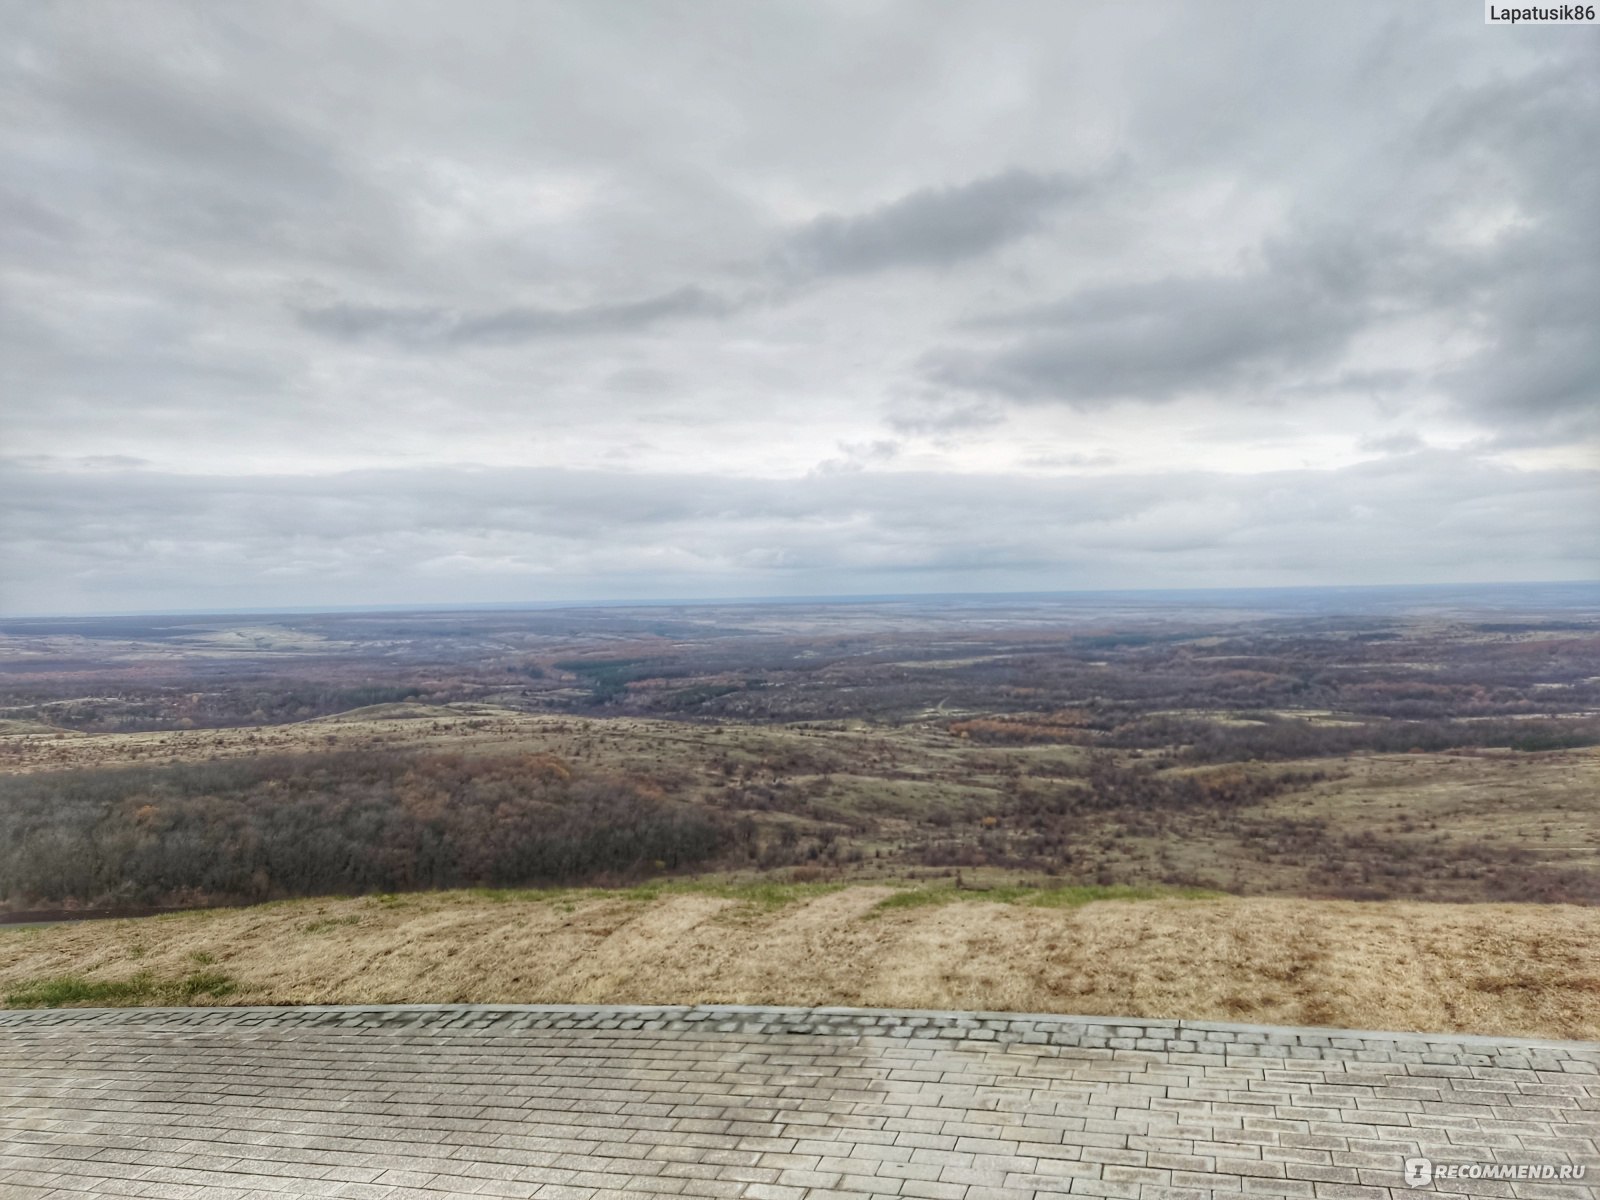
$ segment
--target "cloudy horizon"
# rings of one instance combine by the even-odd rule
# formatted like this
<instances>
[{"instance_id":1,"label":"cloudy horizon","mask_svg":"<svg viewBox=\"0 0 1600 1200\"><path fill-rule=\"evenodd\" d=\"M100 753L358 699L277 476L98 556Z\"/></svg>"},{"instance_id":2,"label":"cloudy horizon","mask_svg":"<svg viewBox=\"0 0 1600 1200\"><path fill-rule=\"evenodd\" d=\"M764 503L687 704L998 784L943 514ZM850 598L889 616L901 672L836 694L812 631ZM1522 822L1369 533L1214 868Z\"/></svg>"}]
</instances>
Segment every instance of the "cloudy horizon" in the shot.
<instances>
[{"instance_id":1,"label":"cloudy horizon","mask_svg":"<svg viewBox=\"0 0 1600 1200\"><path fill-rule=\"evenodd\" d=\"M0 0L9 31L0 78L0 611L45 613L950 592L1593 580L1600 577L1600 157L1600 27L1488 27L1475 0L1337 5L738 3L37 4Z\"/></svg>"}]
</instances>

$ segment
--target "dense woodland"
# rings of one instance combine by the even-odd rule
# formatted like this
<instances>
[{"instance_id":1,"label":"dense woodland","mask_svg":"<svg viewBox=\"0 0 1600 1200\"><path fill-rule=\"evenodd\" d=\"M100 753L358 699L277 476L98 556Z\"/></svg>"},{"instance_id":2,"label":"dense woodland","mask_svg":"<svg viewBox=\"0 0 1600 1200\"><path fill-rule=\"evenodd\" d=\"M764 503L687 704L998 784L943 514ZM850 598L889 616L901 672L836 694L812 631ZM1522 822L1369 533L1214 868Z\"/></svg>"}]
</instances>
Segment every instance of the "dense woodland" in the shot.
<instances>
[{"instance_id":1,"label":"dense woodland","mask_svg":"<svg viewBox=\"0 0 1600 1200\"><path fill-rule=\"evenodd\" d=\"M697 866L727 848L738 832L736 825L707 810L673 802L624 779L575 775L566 764L547 756L525 755L502 759L345 754L273 758L5 779L0 814L0 902L23 906L181 905L264 900L291 896L458 887L617 881Z\"/></svg>"},{"instance_id":2,"label":"dense woodland","mask_svg":"<svg viewBox=\"0 0 1600 1200\"><path fill-rule=\"evenodd\" d=\"M880 821L830 805L820 777L809 787L735 785L698 804L672 797L658 780L583 772L551 754L525 754L493 758L419 754L327 753L123 769L45 773L0 780L0 903L16 907L181 905L257 901L292 896L477 886L621 883L703 867L818 870L882 856L887 844ZM1097 753L1064 778L1012 779L1000 798L978 797L900 820L888 850L907 866L999 866L1074 873L1110 883L1086 834L1088 818L1112 815L1137 830L1175 815L1217 817L1324 778L1323 772L1228 770L1170 775Z\"/></svg>"}]
</instances>

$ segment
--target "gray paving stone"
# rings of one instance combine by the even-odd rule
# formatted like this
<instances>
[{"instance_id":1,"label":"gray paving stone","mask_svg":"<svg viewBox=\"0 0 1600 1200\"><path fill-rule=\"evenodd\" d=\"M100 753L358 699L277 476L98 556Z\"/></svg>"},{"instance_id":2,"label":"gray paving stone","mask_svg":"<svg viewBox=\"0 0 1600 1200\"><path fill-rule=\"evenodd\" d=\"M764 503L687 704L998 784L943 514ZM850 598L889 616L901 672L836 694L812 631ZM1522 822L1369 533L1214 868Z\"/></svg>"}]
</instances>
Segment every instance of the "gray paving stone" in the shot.
<instances>
[{"instance_id":1,"label":"gray paving stone","mask_svg":"<svg viewBox=\"0 0 1600 1200\"><path fill-rule=\"evenodd\" d=\"M1593 1196L1600 1177L1600 1045L1029 1014L776 1009L747 1006L415 1006L0 1012L0 1200L53 1196L417 1200L476 1195L575 1200L660 1196L784 1200L877 1196L939 1200L1047 1200L1051 1197L1387 1197L1404 1194L1402 1159L1421 1151L1443 1162L1587 1165L1589 1179L1570 1183L1459 1179L1438 1195Z\"/></svg>"}]
</instances>

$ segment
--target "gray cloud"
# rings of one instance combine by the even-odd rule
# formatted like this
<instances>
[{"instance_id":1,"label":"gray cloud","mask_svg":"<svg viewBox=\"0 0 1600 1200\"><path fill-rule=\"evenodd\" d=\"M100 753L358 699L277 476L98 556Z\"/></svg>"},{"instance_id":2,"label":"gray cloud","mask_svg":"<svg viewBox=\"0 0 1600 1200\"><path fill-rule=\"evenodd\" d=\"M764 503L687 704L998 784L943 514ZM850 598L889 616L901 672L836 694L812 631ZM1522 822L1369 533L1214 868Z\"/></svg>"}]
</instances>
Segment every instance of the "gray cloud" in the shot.
<instances>
[{"instance_id":1,"label":"gray cloud","mask_svg":"<svg viewBox=\"0 0 1600 1200\"><path fill-rule=\"evenodd\" d=\"M1046 175L1015 169L961 185L924 188L875 209L852 216L828 215L819 217L789 235L778 253L783 268L800 276L850 275L900 267L944 267L982 255L1038 230L1052 212L1083 191L1085 185L1060 175Z\"/></svg>"},{"instance_id":2,"label":"gray cloud","mask_svg":"<svg viewBox=\"0 0 1600 1200\"><path fill-rule=\"evenodd\" d=\"M1016 169L958 186L922 189L877 208L852 216L830 215L817 218L782 238L769 263L775 273L765 291L779 300L786 286L820 277L854 275L901 267L939 267L982 256L1038 229L1050 212L1083 190L1062 176L1044 176ZM357 304L345 302L298 308L295 315L306 328L337 339L384 338L401 344L438 347L519 342L543 338L627 333L682 317L718 317L732 314L749 301L727 299L702 286L689 284L642 300L588 305L567 309L520 305L480 311L454 311L434 306Z\"/></svg>"},{"instance_id":3,"label":"gray cloud","mask_svg":"<svg viewBox=\"0 0 1600 1200\"><path fill-rule=\"evenodd\" d=\"M902 434L948 437L995 427L1004 423L1005 413L999 405L965 398L924 393L903 397L893 403L886 414L886 423L892 430Z\"/></svg>"},{"instance_id":4,"label":"gray cloud","mask_svg":"<svg viewBox=\"0 0 1600 1200\"><path fill-rule=\"evenodd\" d=\"M1416 433L1402 432L1386 436L1371 436L1361 439L1360 444L1361 449L1386 454L1408 454L1425 448L1426 443Z\"/></svg>"},{"instance_id":5,"label":"gray cloud","mask_svg":"<svg viewBox=\"0 0 1600 1200\"><path fill-rule=\"evenodd\" d=\"M347 339L378 337L419 346L513 343L542 338L618 334L644 329L673 319L722 315L731 309L730 303L700 288L691 286L642 300L562 309L520 306L480 312L450 312L435 308L340 304L300 309L296 315L305 326L328 336Z\"/></svg>"},{"instance_id":6,"label":"gray cloud","mask_svg":"<svg viewBox=\"0 0 1600 1200\"><path fill-rule=\"evenodd\" d=\"M1171 277L1147 282L1089 287L1063 300L969 322L977 330L1022 332L994 349L947 352L931 356L927 365L934 380L961 388L994 392L1022 400L1061 400L1083 407L1100 407L1121 399L1168 400L1184 393L1279 379L1288 371L1331 362L1367 318L1375 298L1370 287L1375 248L1345 240L1338 244L1312 247L1313 253L1270 248L1264 267L1239 276Z\"/></svg>"}]
</instances>

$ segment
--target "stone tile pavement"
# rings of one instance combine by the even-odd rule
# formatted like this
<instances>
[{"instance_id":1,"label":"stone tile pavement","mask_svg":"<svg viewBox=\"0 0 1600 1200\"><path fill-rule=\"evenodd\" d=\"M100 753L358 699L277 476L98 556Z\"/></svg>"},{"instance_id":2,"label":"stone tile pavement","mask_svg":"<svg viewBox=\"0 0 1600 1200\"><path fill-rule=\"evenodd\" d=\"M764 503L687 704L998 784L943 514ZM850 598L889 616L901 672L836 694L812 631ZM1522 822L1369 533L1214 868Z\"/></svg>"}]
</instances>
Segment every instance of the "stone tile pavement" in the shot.
<instances>
[{"instance_id":1,"label":"stone tile pavement","mask_svg":"<svg viewBox=\"0 0 1600 1200\"><path fill-rule=\"evenodd\" d=\"M399 1006L354 1008L0 1011L0 1199L14 1200L92 1196L224 1200L348 1197L352 1200L440 1200L444 1197L535 1197L539 1200L639 1200L653 1196L818 1200L879 1196L934 1200L1037 1200L1086 1196L1157 1200L1243 1200L1254 1195L1342 1200L1423 1194L1563 1198L1600 1196L1600 1045L1051 1016L714 1007ZM1433 1182L1408 1189L1402 1163L1423 1156L1435 1163ZM1559 1171L1569 1179L1487 1177Z\"/></svg>"}]
</instances>

